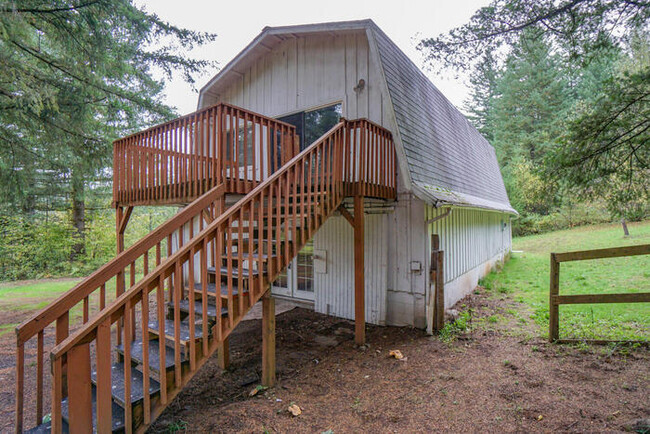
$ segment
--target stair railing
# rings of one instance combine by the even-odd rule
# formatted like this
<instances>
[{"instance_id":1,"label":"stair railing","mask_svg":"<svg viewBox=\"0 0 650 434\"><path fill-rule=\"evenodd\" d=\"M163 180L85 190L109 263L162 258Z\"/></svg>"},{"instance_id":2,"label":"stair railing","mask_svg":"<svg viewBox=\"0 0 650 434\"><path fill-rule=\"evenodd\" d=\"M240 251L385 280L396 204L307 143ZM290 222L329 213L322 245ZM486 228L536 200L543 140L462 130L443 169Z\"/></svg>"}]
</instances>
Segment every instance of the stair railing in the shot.
<instances>
[{"instance_id":1,"label":"stair railing","mask_svg":"<svg viewBox=\"0 0 650 434\"><path fill-rule=\"evenodd\" d=\"M221 103L123 138L114 142L113 196L116 203L127 205L151 205L188 203L216 185L224 185L229 193L245 194L281 167L298 152L298 141L292 125L229 104Z\"/></svg>"},{"instance_id":2,"label":"stair railing","mask_svg":"<svg viewBox=\"0 0 650 434\"><path fill-rule=\"evenodd\" d=\"M27 385L29 389L36 425L41 424L44 414L44 361L45 347L51 342L47 330L54 326L54 345L59 344L69 335L70 329L87 322L94 313L103 311L112 299L119 297L125 289L135 285L140 274L145 276L172 253L172 234L178 233L178 242L183 245L185 232L189 231L191 240L196 223L202 229L206 221L222 211L214 202L226 192L226 185L210 183L208 191L160 226L31 317L16 328L16 371L15 432L22 432L24 422L25 398L25 351L36 355L35 378L29 376ZM126 166L137 179L162 179L148 171L165 166L167 173L171 173L163 160L158 160L159 166L138 163L138 153L134 151L148 136L150 144L157 143L152 138L167 125L190 125L190 119L211 119L208 115L214 112L219 114L217 125L224 128L224 134L213 133L223 137L223 162L216 162L234 173L238 173L247 160L259 175L260 166L255 166L255 158L250 158L242 143L260 143L264 145L289 144L289 149L282 158L274 149L260 155L277 156L277 162L267 161L261 167L263 171L276 171L282 161L294 152L295 134L294 127L233 106L221 104L186 117L129 137L126 141L116 141L116 155L125 150L123 162L130 161L129 166L116 164L116 179L126 180ZM244 121L248 123L249 129L261 131L261 125L273 134L272 138L243 140L248 134L240 134L238 125L243 127ZM252 184L258 184L262 181L254 177L247 181L238 176L229 178L217 177L221 182L240 183L247 188ZM234 137L241 136L242 140L229 140L230 131L234 131ZM67 373L66 361L62 360L62 373ZM237 161L239 153L246 156L245 160ZM230 127L221 126L222 122L231 122ZM185 161L190 167L193 160L189 159ZM121 321L117 326L119 332L122 327ZM64 387L63 396L68 395ZM128 192L115 187L117 191Z\"/></svg>"},{"instance_id":3,"label":"stair railing","mask_svg":"<svg viewBox=\"0 0 650 434\"><path fill-rule=\"evenodd\" d=\"M64 386L63 366L65 359L70 370L67 377L68 399L68 423L71 429L86 431L92 430L91 360L93 355L96 372L96 425L99 432L110 431L111 416L111 354L113 350L111 328L123 321L124 416L127 433L136 425L130 403L132 370L130 348L133 330L138 330L143 338L143 355L149 355L148 340L150 313L156 312L159 330L165 330L165 283L173 289L174 334L173 339L175 367L173 384L168 385L166 375L159 375L160 390L159 405L151 409L148 379L150 375L149 361L142 362L144 401L144 408L141 423L148 425L205 361L208 356L242 319L245 313L266 291L271 283L323 222L339 205L343 197L341 158L346 136L345 122L342 122L218 217L204 229L78 330L54 348L51 353L52 373L52 433L59 433L62 429L61 408ZM180 331L180 301L187 296L191 300L202 299L201 330L196 330L194 309L189 308L189 372L184 374L181 366L182 346ZM209 331L207 264L211 251L217 258L215 291L216 313L227 307L228 314L224 317L217 315L215 324ZM228 276L238 275L228 281L221 295L220 275L223 262ZM139 326L135 324L131 312L139 302L142 306ZM206 337L211 333L214 339L204 338L197 348L194 343L199 335ZM160 354L165 354L165 339L160 338ZM249 270L258 270L258 274L242 272L246 261ZM164 357L160 357L160 372L164 372ZM262 261L265 254L270 261L266 268ZM183 269L188 269L187 278L183 278ZM200 264L197 278L195 264ZM237 242L236 251L231 247Z\"/></svg>"}]
</instances>

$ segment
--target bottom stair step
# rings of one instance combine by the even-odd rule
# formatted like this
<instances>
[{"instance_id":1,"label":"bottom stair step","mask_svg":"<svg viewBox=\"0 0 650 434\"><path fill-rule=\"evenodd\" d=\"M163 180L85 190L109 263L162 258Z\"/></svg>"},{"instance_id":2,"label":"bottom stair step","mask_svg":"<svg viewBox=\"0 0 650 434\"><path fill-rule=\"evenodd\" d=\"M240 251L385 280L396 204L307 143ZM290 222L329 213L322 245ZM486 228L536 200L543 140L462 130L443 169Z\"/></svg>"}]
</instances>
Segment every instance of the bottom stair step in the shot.
<instances>
[{"instance_id":1,"label":"bottom stair step","mask_svg":"<svg viewBox=\"0 0 650 434\"><path fill-rule=\"evenodd\" d=\"M149 341L149 363L151 371L159 373L160 369L160 358L159 343L158 339L153 339ZM140 364L143 364L143 345L142 341L135 341L131 343L131 356L132 360ZM165 346L165 366L166 370L171 370L175 367L174 356L174 349L169 346ZM122 343L116 347L118 354L124 355L124 348ZM190 361L181 351L181 364Z\"/></svg>"},{"instance_id":2,"label":"bottom stair step","mask_svg":"<svg viewBox=\"0 0 650 434\"><path fill-rule=\"evenodd\" d=\"M125 427L124 422L124 409L113 400L112 403L112 432L117 433L124 432ZM92 389L92 409L93 431L96 432L96 388L93 384ZM68 421L69 416L68 399L66 398L62 400L61 410L64 422Z\"/></svg>"},{"instance_id":3,"label":"bottom stair step","mask_svg":"<svg viewBox=\"0 0 650 434\"><path fill-rule=\"evenodd\" d=\"M113 399L122 406L125 406L124 363L117 363L111 366L111 383ZM132 367L131 372L131 404L135 405L144 399L144 386L143 381L144 377L142 372L141 372ZM149 393L152 395L159 393L160 389L159 383L150 377ZM94 369L91 373L91 379L96 385L97 374Z\"/></svg>"},{"instance_id":4,"label":"bottom stair step","mask_svg":"<svg viewBox=\"0 0 650 434\"><path fill-rule=\"evenodd\" d=\"M26 434L51 434L51 421L47 422L27 430L23 431ZM69 433L69 428L67 424L64 419L62 425L62 429L63 433Z\"/></svg>"}]
</instances>

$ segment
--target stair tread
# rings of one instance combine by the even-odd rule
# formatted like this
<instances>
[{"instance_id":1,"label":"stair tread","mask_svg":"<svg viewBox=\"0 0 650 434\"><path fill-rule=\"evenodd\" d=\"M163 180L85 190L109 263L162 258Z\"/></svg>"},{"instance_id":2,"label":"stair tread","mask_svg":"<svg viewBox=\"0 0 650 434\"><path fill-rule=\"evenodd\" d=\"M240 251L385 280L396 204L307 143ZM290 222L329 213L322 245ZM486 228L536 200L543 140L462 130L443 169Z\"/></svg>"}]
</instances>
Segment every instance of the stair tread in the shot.
<instances>
[{"instance_id":1,"label":"stair tread","mask_svg":"<svg viewBox=\"0 0 650 434\"><path fill-rule=\"evenodd\" d=\"M185 320L180 322L180 340L183 342L189 342L190 338L190 332L189 321ZM165 334L166 336L173 339L175 335L175 325L173 320L166 319L164 320ZM159 328L158 320L154 319L155 320L150 321L148 326L151 331L158 332L158 326ZM195 338L199 339L203 337L202 328L200 325L195 325Z\"/></svg>"},{"instance_id":2,"label":"stair tread","mask_svg":"<svg viewBox=\"0 0 650 434\"><path fill-rule=\"evenodd\" d=\"M112 409L111 413L112 417L112 428L113 432L124 430L125 426L124 417L124 409L112 399ZM95 385L92 385L92 409L93 431L96 431L96 389ZM62 400L61 407L61 411L64 421L67 422L69 417L68 400L67 397Z\"/></svg>"},{"instance_id":3,"label":"stair tread","mask_svg":"<svg viewBox=\"0 0 650 434\"><path fill-rule=\"evenodd\" d=\"M242 277L246 278L250 277L250 272L248 268L242 267L241 272ZM239 276L239 268L236 266L232 266L232 277L235 278ZM221 276L227 275L228 271L228 267L222 266L220 268ZM216 267L208 267L207 269L208 273L216 273ZM255 276L259 275L259 270L252 270L252 275ZM233 259L237 259L237 256L233 255Z\"/></svg>"},{"instance_id":4,"label":"stair tread","mask_svg":"<svg viewBox=\"0 0 650 434\"><path fill-rule=\"evenodd\" d=\"M207 292L209 296L216 297L216 287L215 283L207 283ZM221 287L221 294L222 298L227 297L228 293L228 285L222 282ZM232 285L233 296L237 296L239 292L237 285L234 281ZM198 294L202 292L202 283L195 283L195 290ZM245 290L243 292L245 296L249 291Z\"/></svg>"},{"instance_id":5,"label":"stair tread","mask_svg":"<svg viewBox=\"0 0 650 434\"><path fill-rule=\"evenodd\" d=\"M216 315L217 309L216 305L209 303L207 305L207 314L209 318L213 320L216 319ZM201 320L200 316L202 315L202 300L195 300L194 305L194 311L197 316L197 320ZM190 307L190 301L186 299L182 299L179 304L180 310L183 312L189 313ZM221 312L222 316L227 315L228 309L222 307ZM173 308L173 303L169 302L168 305L169 307Z\"/></svg>"},{"instance_id":6,"label":"stair tread","mask_svg":"<svg viewBox=\"0 0 650 434\"><path fill-rule=\"evenodd\" d=\"M160 369L159 346L159 339L153 339L149 341L149 364L152 371L159 373ZM135 341L131 343L131 356L133 360L141 364L143 363L143 341ZM174 369L175 364L174 355L174 351L173 347L165 346L165 366L166 370ZM116 347L118 352L122 354L124 349L123 344L121 344ZM183 363L189 360L181 351L181 362Z\"/></svg>"},{"instance_id":7,"label":"stair tread","mask_svg":"<svg viewBox=\"0 0 650 434\"><path fill-rule=\"evenodd\" d=\"M111 366L111 383L113 399L122 406L125 406L124 391L125 393L124 376L124 367L123 363L116 363ZM133 368L131 370L131 403L137 403L144 399L144 385L143 381L144 377L143 373ZM160 384L155 380L151 378L149 388L150 395L157 394L160 390ZM94 369L91 373L91 380L96 383L97 374Z\"/></svg>"}]
</instances>

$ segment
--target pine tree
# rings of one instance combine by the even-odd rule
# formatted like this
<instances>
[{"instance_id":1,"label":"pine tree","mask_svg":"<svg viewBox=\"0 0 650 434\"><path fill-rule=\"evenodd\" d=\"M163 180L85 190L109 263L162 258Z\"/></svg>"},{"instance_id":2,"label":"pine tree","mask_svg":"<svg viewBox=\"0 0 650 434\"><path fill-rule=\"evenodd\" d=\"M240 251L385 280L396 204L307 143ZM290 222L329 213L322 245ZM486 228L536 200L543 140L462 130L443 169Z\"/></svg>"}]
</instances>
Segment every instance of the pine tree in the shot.
<instances>
[{"instance_id":1,"label":"pine tree","mask_svg":"<svg viewBox=\"0 0 650 434\"><path fill-rule=\"evenodd\" d=\"M28 213L38 209L39 191L68 197L78 237L83 238L84 204L88 181L105 176L110 165L112 140L145 125L170 118L174 111L162 102L163 81L154 79L153 72L160 71L166 79L176 70L189 81L208 66L209 62L195 60L178 52L212 41L216 35L190 31L175 27L136 7L131 0L0 0L0 142L0 199L10 207L19 207Z\"/></svg>"}]
</instances>

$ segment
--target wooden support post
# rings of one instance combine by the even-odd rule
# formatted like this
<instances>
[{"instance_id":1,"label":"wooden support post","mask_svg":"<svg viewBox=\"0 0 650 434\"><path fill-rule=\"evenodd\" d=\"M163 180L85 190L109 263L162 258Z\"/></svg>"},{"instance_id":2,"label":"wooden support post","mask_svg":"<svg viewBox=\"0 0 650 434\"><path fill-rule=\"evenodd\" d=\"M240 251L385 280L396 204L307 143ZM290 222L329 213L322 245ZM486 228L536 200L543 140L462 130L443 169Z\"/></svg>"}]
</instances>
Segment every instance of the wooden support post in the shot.
<instances>
[{"instance_id":1,"label":"wooden support post","mask_svg":"<svg viewBox=\"0 0 650 434\"><path fill-rule=\"evenodd\" d=\"M560 264L557 259L555 253L551 253L550 258L550 280L549 303L549 339L551 343L559 339L559 307L554 297L559 295L559 282Z\"/></svg>"},{"instance_id":2,"label":"wooden support post","mask_svg":"<svg viewBox=\"0 0 650 434\"><path fill-rule=\"evenodd\" d=\"M365 277L364 268L365 264L364 255L364 197L358 195L354 197L354 253L355 275L355 343L362 346L365 342Z\"/></svg>"},{"instance_id":3,"label":"wooden support post","mask_svg":"<svg viewBox=\"0 0 650 434\"><path fill-rule=\"evenodd\" d=\"M229 337L226 337L218 346L217 352L218 354L218 364L220 368L224 370L228 369L230 360L229 357Z\"/></svg>"},{"instance_id":4,"label":"wooden support post","mask_svg":"<svg viewBox=\"0 0 650 434\"><path fill-rule=\"evenodd\" d=\"M434 328L437 332L444 328L445 299L444 294L444 252L439 250L436 252L436 269L435 292L435 299Z\"/></svg>"},{"instance_id":5,"label":"wooden support post","mask_svg":"<svg viewBox=\"0 0 650 434\"><path fill-rule=\"evenodd\" d=\"M272 297L269 289L262 298L263 307L262 328L263 339L262 358L262 386L271 387L275 384L276 378L275 338L275 299Z\"/></svg>"}]
</instances>

